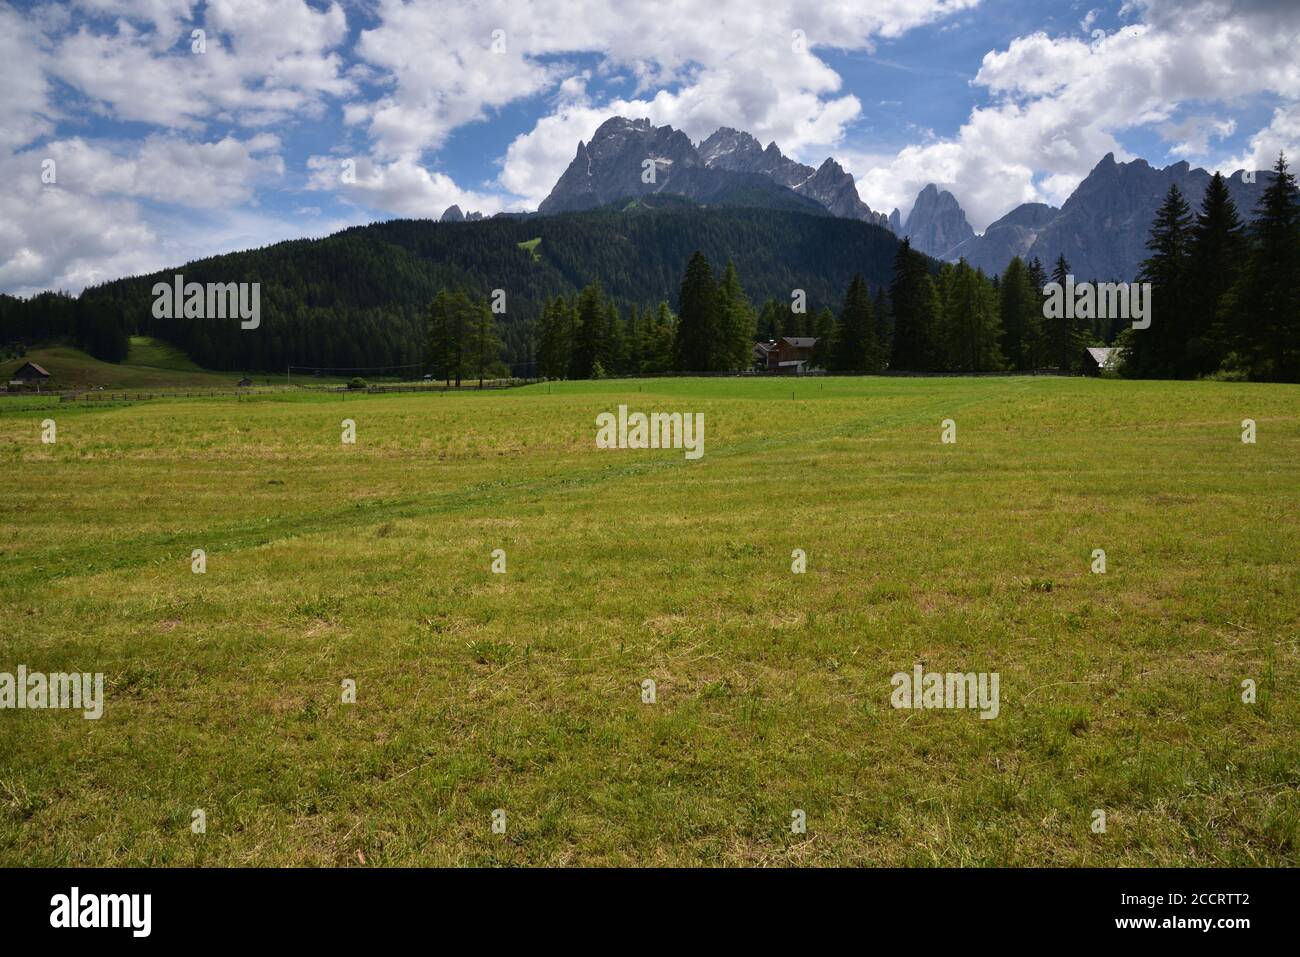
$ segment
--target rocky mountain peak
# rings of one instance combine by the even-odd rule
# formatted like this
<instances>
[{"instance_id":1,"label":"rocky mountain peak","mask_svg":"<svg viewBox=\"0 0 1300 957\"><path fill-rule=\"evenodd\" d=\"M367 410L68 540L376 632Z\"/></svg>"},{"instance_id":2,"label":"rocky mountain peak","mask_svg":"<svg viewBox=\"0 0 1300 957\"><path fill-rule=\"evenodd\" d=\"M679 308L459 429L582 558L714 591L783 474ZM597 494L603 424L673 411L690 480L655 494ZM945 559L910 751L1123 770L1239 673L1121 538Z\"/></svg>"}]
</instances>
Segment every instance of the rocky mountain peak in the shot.
<instances>
[{"instance_id":1,"label":"rocky mountain peak","mask_svg":"<svg viewBox=\"0 0 1300 957\"><path fill-rule=\"evenodd\" d=\"M914 248L937 258L946 258L951 250L974 237L974 231L967 221L964 213L955 197L946 190L940 191L935 184L929 183L919 192L903 230L903 235L910 239Z\"/></svg>"},{"instance_id":2,"label":"rocky mountain peak","mask_svg":"<svg viewBox=\"0 0 1300 957\"><path fill-rule=\"evenodd\" d=\"M886 217L870 210L858 195L852 176L830 157L817 170L785 157L774 141L765 148L751 134L728 127L719 128L696 147L684 133L669 126L654 127L648 119L611 118L602 123L588 145L580 143L575 158L539 209L542 214L588 208L627 198L663 191L698 199L726 196L729 186L752 197L754 183L763 184L760 193L779 208L822 208L832 214L887 226ZM642 176L646 159L655 160L654 182L645 183ZM797 196L811 201L800 206Z\"/></svg>"}]
</instances>

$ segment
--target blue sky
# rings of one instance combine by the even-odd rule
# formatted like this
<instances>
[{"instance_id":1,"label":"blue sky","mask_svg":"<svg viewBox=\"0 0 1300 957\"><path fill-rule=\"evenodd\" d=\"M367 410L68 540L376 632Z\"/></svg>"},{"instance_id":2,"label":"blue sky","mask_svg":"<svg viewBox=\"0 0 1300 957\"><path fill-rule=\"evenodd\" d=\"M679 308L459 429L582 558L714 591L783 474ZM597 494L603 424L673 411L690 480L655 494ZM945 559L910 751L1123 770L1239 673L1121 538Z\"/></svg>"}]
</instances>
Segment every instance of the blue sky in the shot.
<instances>
[{"instance_id":1,"label":"blue sky","mask_svg":"<svg viewBox=\"0 0 1300 957\"><path fill-rule=\"evenodd\" d=\"M46 288L70 289L203 256L396 216L438 217L451 203L485 212L535 208L584 140L609 115L645 116L701 139L721 124L743 129L808 163L833 155L856 177L861 197L876 210L906 209L928 181L954 192L977 231L1021 201L1061 202L1106 152L1163 165L1183 159L1210 168L1268 167L1278 151L1300 143L1300 4L1269 0L1129 0L1119 3L994 0L856 0L850 3L665 0L652 4L622 0L487 0L471 4L418 0L83 0L57 3L0 2L0 176L0 291L27 294Z\"/></svg>"}]
</instances>

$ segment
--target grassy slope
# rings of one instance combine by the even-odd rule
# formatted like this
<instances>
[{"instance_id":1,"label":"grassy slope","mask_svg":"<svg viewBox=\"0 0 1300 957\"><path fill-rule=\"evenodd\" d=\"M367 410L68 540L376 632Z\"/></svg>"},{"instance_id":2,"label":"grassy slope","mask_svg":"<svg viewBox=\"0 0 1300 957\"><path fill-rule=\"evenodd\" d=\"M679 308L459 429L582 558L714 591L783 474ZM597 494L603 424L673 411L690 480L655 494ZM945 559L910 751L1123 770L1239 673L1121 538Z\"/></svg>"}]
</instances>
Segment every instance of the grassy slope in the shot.
<instances>
[{"instance_id":1,"label":"grassy slope","mask_svg":"<svg viewBox=\"0 0 1300 957\"><path fill-rule=\"evenodd\" d=\"M11 359L0 365L0 380L7 381L9 374L27 361L33 361L47 370L55 381L54 388L103 387L107 389L144 389L188 386L231 388L240 379L238 374L205 371L194 364L179 350L159 341L146 337L133 337L127 360L120 364L102 362L82 351L69 346L55 346L33 349L22 359Z\"/></svg>"},{"instance_id":2,"label":"grassy slope","mask_svg":"<svg viewBox=\"0 0 1300 957\"><path fill-rule=\"evenodd\" d=\"M98 723L68 712L0 712L0 864L225 863L395 863L1285 864L1300 864L1299 564L1300 390L1290 385L1139 382L1048 379L682 380L541 386L500 394L165 401L127 407L58 409L59 444L38 444L40 413L0 416L0 670L103 670L109 683L107 713ZM692 463L678 451L596 451L594 416L618 405L706 413L706 456ZM892 710L889 677L919 660L929 669L1000 672L1001 716ZM957 421L958 445L939 444L941 419ZM193 547L208 549L207 575L190 574ZM1239 681L1258 680L1259 703L1241 704ZM340 445L341 418L356 419L357 445ZM1090 551L1107 550L1108 574L1089 574ZM1258 420L1258 445L1239 442L1244 417ZM508 574L489 574L491 550L507 550ZM342 678L358 681L357 704L339 704ZM791 549L807 550L808 574L790 574ZM790 834L791 809L807 811L808 834ZM207 811L207 835L190 834L191 809ZM494 807L510 815L506 837L490 832ZM657 704L639 702L644 678L658 682ZM1108 811L1107 833L1090 833L1095 808Z\"/></svg>"}]
</instances>

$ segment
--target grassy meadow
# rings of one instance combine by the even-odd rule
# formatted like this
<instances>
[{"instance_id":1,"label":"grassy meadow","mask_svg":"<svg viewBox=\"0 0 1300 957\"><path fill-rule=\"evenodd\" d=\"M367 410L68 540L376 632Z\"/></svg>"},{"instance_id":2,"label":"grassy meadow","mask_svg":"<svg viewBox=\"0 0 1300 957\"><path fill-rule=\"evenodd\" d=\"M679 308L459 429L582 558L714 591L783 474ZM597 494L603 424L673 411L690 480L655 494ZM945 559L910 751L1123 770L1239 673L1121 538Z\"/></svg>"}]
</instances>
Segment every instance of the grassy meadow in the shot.
<instances>
[{"instance_id":1,"label":"grassy meadow","mask_svg":"<svg viewBox=\"0 0 1300 957\"><path fill-rule=\"evenodd\" d=\"M50 345L32 349L22 358L10 358L0 363L0 383L7 381L11 374L29 360L37 364L51 374L50 388L65 389L95 388L145 390L149 389L193 387L230 389L239 381L239 374L211 372L199 368L180 350L152 337L131 337L127 360L119 364L100 361L81 350L68 345Z\"/></svg>"},{"instance_id":2,"label":"grassy meadow","mask_svg":"<svg viewBox=\"0 0 1300 957\"><path fill-rule=\"evenodd\" d=\"M98 722L69 711L0 710L0 865L1300 865L1300 387L1283 385L1043 378L685 379L563 383L479 394L275 395L42 407L0 401L0 670L104 672L107 702ZM1000 673L1000 714L892 709L890 676L921 662L927 670ZM705 454L595 448L595 416L623 403L633 410L705 413ZM40 443L42 418L57 420L57 443ZM942 419L956 421L957 444L940 443ZM191 573L193 548L207 550L206 574ZM356 445L340 442L342 419L356 421ZM1241 442L1242 419L1257 421L1257 443ZM791 573L792 550L806 551L807 573ZM1089 571L1095 548L1106 550L1106 574ZM506 551L506 574L491 572L493 549ZM1242 703L1242 680L1256 681L1258 701ZM342 680L356 681L356 703L341 702ZM806 812L807 833L792 833L792 810ZM205 810L206 834L191 833L193 810ZM506 811L506 833L492 832L493 810ZM644 679L657 683L654 704L641 702Z\"/></svg>"}]
</instances>

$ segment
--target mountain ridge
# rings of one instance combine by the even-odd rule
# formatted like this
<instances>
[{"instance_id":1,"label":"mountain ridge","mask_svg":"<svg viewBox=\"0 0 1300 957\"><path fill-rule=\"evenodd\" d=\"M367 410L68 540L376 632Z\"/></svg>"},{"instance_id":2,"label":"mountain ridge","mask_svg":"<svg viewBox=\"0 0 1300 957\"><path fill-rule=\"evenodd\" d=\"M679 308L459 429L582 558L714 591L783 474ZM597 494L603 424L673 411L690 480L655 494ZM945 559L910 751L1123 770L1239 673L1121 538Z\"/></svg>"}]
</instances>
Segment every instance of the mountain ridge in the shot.
<instances>
[{"instance_id":1,"label":"mountain ridge","mask_svg":"<svg viewBox=\"0 0 1300 957\"><path fill-rule=\"evenodd\" d=\"M833 216L858 220L889 228L888 216L874 211L860 199L852 176L830 156L817 169L786 158L774 141L763 147L750 133L722 126L696 146L685 133L668 125L654 127L648 118L632 119L615 116L600 125L589 142L579 141L575 156L537 210L542 215L584 210L659 192L674 193L702 201L726 199L742 176L748 189L754 189L760 177L777 187L769 192L775 201L783 190L816 204Z\"/></svg>"}]
</instances>

